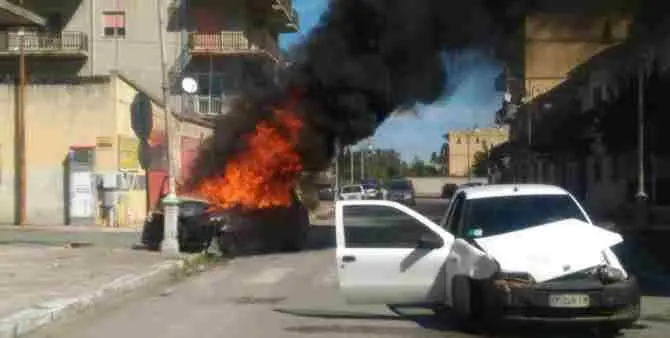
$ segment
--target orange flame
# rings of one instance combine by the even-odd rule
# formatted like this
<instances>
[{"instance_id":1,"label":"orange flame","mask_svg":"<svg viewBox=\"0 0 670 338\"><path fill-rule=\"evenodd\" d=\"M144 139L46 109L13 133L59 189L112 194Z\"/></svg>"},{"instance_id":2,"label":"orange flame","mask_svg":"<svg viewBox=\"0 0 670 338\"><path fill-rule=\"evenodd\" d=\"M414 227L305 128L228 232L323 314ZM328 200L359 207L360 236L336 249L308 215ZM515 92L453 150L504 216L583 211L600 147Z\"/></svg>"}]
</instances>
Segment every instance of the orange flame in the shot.
<instances>
[{"instance_id":1,"label":"orange flame","mask_svg":"<svg viewBox=\"0 0 670 338\"><path fill-rule=\"evenodd\" d=\"M244 209L260 209L281 206L289 206L292 202L292 190L295 186L303 167L300 157L295 148L298 141L299 133L304 124L296 115L286 109L274 109L275 122L262 121L257 124L254 132L243 136L247 141L248 147L242 152L228 161L224 173L220 176L208 179L201 183L195 192L212 203L214 208L228 209L234 207L240 207Z\"/></svg>"}]
</instances>

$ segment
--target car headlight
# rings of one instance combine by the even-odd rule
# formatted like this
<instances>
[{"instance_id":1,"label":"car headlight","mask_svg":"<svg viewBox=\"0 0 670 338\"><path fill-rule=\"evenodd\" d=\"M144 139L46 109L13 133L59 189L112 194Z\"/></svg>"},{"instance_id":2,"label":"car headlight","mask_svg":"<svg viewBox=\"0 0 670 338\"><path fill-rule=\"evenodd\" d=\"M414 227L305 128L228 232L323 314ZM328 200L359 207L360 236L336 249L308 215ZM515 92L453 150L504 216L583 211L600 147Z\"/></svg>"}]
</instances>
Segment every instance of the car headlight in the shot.
<instances>
[{"instance_id":1,"label":"car headlight","mask_svg":"<svg viewBox=\"0 0 670 338\"><path fill-rule=\"evenodd\" d=\"M405 199L409 199L413 196L409 193L405 193L404 196Z\"/></svg>"},{"instance_id":2,"label":"car headlight","mask_svg":"<svg viewBox=\"0 0 670 338\"><path fill-rule=\"evenodd\" d=\"M617 282L622 281L625 279L625 274L619 269L609 266L603 266L599 271L600 278L603 282L608 283L613 283Z\"/></svg>"}]
</instances>

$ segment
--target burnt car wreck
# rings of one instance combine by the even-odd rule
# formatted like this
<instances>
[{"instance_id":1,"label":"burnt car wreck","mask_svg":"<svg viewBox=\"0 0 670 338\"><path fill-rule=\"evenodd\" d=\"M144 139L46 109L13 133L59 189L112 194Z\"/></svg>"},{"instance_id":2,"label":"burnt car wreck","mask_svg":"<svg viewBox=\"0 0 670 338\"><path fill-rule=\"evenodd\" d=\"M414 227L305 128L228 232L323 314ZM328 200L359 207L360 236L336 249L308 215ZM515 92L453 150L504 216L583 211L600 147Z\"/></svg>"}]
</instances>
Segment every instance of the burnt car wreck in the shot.
<instances>
[{"instance_id":1,"label":"burnt car wreck","mask_svg":"<svg viewBox=\"0 0 670 338\"><path fill-rule=\"evenodd\" d=\"M252 210L246 210L235 208L224 210L215 210L210 203L201 199L183 196L179 198L179 210L178 239L181 251L188 252L206 251L214 240L221 252L230 255L284 251L299 251L304 247L308 235L310 224L308 211L296 193L293 193L293 203L287 207L280 206L271 208ZM163 235L164 222L160 203L156 210L151 212L144 224L140 247L152 250L159 250Z\"/></svg>"}]
</instances>

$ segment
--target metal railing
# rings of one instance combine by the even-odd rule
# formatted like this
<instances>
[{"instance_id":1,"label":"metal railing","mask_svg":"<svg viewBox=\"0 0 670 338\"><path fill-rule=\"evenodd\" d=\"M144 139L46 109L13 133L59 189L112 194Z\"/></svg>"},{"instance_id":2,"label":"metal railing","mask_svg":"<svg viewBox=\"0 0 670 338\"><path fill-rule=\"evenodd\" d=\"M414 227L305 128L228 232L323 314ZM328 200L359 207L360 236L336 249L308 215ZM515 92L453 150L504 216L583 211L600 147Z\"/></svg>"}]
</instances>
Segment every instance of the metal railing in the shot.
<instances>
[{"instance_id":1,"label":"metal railing","mask_svg":"<svg viewBox=\"0 0 670 338\"><path fill-rule=\"evenodd\" d=\"M88 52L88 36L82 32L63 32L57 33L35 32L25 32L23 36L23 49L25 53L60 54L77 53ZM8 31L0 32L0 53L19 53L20 50L21 38L18 32Z\"/></svg>"},{"instance_id":2,"label":"metal railing","mask_svg":"<svg viewBox=\"0 0 670 338\"><path fill-rule=\"evenodd\" d=\"M232 101L237 96L233 95L220 96L210 95L194 95L192 96L186 95L182 97L183 101L183 108L186 113L192 113L200 115L213 116L218 116L226 114Z\"/></svg>"},{"instance_id":3,"label":"metal railing","mask_svg":"<svg viewBox=\"0 0 670 338\"><path fill-rule=\"evenodd\" d=\"M259 30L239 31L223 31L215 33L205 33L195 32L190 34L189 39L189 48L192 53L233 54L256 53L263 53L267 54L278 61L280 58L280 50L278 44L266 30L258 29Z\"/></svg>"}]
</instances>

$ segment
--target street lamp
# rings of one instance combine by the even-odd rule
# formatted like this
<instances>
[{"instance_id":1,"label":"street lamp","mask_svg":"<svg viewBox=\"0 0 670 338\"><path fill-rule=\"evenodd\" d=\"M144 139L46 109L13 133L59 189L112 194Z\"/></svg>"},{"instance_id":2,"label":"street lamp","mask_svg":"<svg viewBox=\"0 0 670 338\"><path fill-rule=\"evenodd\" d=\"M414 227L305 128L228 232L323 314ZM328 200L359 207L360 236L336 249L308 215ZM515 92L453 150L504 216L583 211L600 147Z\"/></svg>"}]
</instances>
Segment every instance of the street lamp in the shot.
<instances>
[{"instance_id":1,"label":"street lamp","mask_svg":"<svg viewBox=\"0 0 670 338\"><path fill-rule=\"evenodd\" d=\"M166 50L167 48L163 30L164 26L163 13L161 4L163 0L156 0L156 4L160 49L162 84L162 99L164 103L164 113L166 152L168 171L168 195L162 200L164 208L164 235L161 245L161 250L162 254L168 257L178 257L180 253L178 238L178 199L176 195L176 168L173 155L174 139L174 130L172 112L170 102L170 86L171 82L168 75ZM194 87L192 81L186 81L181 83L184 90L188 90L197 89L197 82Z\"/></svg>"}]
</instances>

